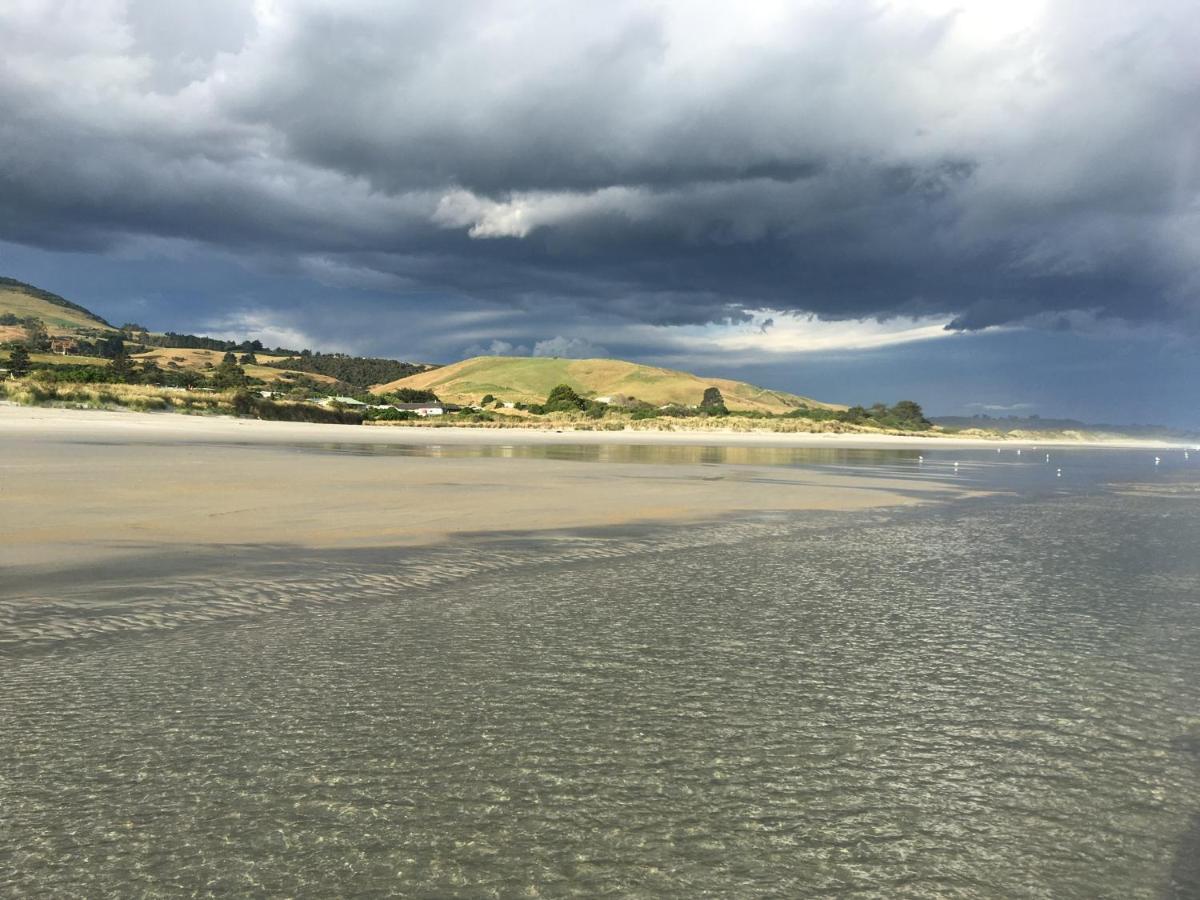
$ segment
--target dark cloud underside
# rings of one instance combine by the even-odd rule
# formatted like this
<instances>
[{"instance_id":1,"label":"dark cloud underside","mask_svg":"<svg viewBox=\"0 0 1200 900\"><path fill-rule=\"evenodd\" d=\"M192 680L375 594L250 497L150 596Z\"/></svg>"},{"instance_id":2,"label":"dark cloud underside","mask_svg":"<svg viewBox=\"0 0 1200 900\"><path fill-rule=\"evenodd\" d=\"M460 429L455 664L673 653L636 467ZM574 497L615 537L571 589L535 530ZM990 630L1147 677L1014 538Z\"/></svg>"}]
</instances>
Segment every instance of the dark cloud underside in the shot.
<instances>
[{"instance_id":1,"label":"dark cloud underside","mask_svg":"<svg viewBox=\"0 0 1200 900\"><path fill-rule=\"evenodd\" d=\"M161 240L195 243L277 267L398 291L439 293L527 311L551 309L636 323L681 324L745 319L747 309L811 312L830 318L943 315L957 330L1020 322L1053 329L1078 320L1156 323L1184 332L1200 331L1200 137L1199 17L1187 2L978 5L843 3L737 9L727 4L307 3L199 3L94 3L73 11L58 3L28 3L0 11L0 36L9 52L0 86L0 239L48 249L102 251Z\"/></svg>"}]
</instances>

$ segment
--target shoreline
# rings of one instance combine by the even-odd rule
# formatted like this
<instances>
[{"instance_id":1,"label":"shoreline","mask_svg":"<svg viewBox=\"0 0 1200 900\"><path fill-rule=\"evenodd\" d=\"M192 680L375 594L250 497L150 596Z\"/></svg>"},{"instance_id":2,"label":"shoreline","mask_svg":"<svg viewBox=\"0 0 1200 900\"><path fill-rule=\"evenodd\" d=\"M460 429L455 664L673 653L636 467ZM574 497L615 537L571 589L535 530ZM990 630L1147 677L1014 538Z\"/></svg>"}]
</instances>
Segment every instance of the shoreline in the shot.
<instances>
[{"instance_id":1,"label":"shoreline","mask_svg":"<svg viewBox=\"0 0 1200 900\"><path fill-rule=\"evenodd\" d=\"M916 449L974 448L1003 442L933 440L895 436L672 433L543 432L429 428L369 428L172 414L0 406L0 501L16 513L0 520L0 652L116 633L145 632L249 617L298 604L327 606L344 595L386 597L499 569L545 564L549 578L560 566L648 551L668 554L709 542L723 546L782 528L804 529L832 514L865 514L866 523L908 508L944 506L996 494L977 480L959 479L946 458L922 467ZM791 464L791 448L834 464ZM861 450L860 464L843 465L844 451Z\"/></svg>"},{"instance_id":2,"label":"shoreline","mask_svg":"<svg viewBox=\"0 0 1200 900\"><path fill-rule=\"evenodd\" d=\"M459 537L518 532L551 533L618 525L698 524L737 514L876 509L945 501L988 493L930 472L840 471L774 466L751 455L730 461L654 456L616 461L506 454L504 447L606 443L674 445L704 443L703 436L653 435L629 434L614 442L612 433L484 434L458 429L392 430L165 414L0 407L0 499L21 514L0 520L0 568L30 574L165 551L175 553L239 547L321 549L424 546ZM470 445L495 447L483 455L438 453L437 447ZM780 444L731 435L732 446L748 449ZM404 448L419 445L429 452L405 453ZM847 446L820 440L811 446Z\"/></svg>"},{"instance_id":3,"label":"shoreline","mask_svg":"<svg viewBox=\"0 0 1200 900\"><path fill-rule=\"evenodd\" d=\"M79 434L80 428L130 441L188 440L206 443L234 442L273 445L296 443L435 446L443 444L488 446L558 444L692 445L864 449L900 448L951 449L1051 446L1102 449L1181 449L1195 446L1185 442L1127 439L1108 440L1020 439L851 433L742 431L738 430L577 430L570 428L520 428L419 425L383 425L361 426L263 420L216 415L194 415L166 412L141 412L130 410L85 410L0 403L0 432L12 435L55 437Z\"/></svg>"}]
</instances>

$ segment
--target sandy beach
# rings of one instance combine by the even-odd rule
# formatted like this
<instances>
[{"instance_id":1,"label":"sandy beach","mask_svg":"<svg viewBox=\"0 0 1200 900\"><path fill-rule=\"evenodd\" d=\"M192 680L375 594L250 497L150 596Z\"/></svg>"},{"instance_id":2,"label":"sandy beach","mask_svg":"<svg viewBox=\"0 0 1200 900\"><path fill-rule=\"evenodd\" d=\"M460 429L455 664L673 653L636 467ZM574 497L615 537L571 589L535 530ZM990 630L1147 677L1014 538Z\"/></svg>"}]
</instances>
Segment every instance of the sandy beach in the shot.
<instances>
[{"instance_id":1,"label":"sandy beach","mask_svg":"<svg viewBox=\"0 0 1200 900\"><path fill-rule=\"evenodd\" d=\"M761 445L867 447L906 445L909 439L812 436L506 432L492 430L364 428L126 412L82 411L0 406L0 498L7 513L0 522L0 566L28 571L138 554L211 546L282 545L329 548L418 545L485 531L534 532L628 524L713 520L743 512L873 508L970 495L971 491L937 479L889 477L747 465L629 463L610 465L560 459L506 458L504 448L530 444L727 444L734 448L721 460L738 462L736 447ZM470 444L493 447L493 455L482 458L439 456L436 448ZM405 447L425 448L419 455L404 455Z\"/></svg>"}]
</instances>

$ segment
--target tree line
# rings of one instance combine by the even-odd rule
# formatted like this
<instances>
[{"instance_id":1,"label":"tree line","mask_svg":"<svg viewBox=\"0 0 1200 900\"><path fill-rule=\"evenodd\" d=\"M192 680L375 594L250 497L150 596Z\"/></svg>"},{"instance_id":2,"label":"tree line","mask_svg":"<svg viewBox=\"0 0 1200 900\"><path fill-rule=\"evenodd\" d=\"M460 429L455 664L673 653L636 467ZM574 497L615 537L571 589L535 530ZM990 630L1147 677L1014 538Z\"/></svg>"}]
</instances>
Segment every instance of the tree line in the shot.
<instances>
[{"instance_id":1,"label":"tree line","mask_svg":"<svg viewBox=\"0 0 1200 900\"><path fill-rule=\"evenodd\" d=\"M356 357L343 354L326 354L307 351L287 360L271 361L263 364L273 367L329 376L354 387L365 389L371 385L388 383L425 370L421 365L383 358Z\"/></svg>"}]
</instances>

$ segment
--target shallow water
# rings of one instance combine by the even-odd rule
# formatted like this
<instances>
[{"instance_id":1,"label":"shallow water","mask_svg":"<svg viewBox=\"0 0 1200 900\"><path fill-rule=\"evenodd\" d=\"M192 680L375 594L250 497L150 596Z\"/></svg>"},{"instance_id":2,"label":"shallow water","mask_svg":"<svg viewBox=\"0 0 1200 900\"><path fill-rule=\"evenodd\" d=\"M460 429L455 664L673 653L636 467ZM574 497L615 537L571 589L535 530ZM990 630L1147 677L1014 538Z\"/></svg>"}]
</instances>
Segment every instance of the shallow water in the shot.
<instances>
[{"instance_id":1,"label":"shallow water","mask_svg":"<svg viewBox=\"0 0 1200 900\"><path fill-rule=\"evenodd\" d=\"M1044 462L976 452L861 459L782 458L775 464L852 466L967 480L1007 494L913 510L745 518L699 527L484 537L433 550L308 554L264 562L262 553L143 561L139 572L113 571L31 604L25 594L0 598L5 693L0 701L0 894L80 896L199 893L293 895L539 896L1195 897L1200 885L1200 512L1193 469L1174 457L1154 467L1151 453L1066 451L1061 478Z\"/></svg>"}]
</instances>

